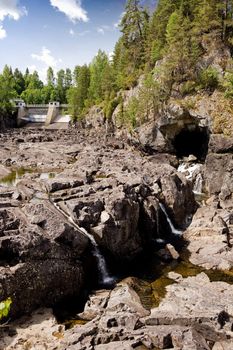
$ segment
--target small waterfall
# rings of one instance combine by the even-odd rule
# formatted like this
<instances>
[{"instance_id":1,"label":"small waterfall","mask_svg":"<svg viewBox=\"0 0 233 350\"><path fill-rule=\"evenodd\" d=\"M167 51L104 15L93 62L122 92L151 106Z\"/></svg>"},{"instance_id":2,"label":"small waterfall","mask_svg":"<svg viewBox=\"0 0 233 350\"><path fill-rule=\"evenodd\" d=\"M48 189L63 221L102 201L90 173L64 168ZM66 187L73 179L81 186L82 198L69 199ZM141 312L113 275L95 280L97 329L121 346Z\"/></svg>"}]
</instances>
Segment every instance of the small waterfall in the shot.
<instances>
[{"instance_id":1,"label":"small waterfall","mask_svg":"<svg viewBox=\"0 0 233 350\"><path fill-rule=\"evenodd\" d=\"M159 210L157 210L156 213L156 219L157 233L156 231L158 238L155 239L156 243L161 244L167 243L166 242L166 241L160 237L160 231L159 216Z\"/></svg>"},{"instance_id":2,"label":"small waterfall","mask_svg":"<svg viewBox=\"0 0 233 350\"><path fill-rule=\"evenodd\" d=\"M90 240L92 244L93 248L93 253L97 260L98 267L100 274L100 283L104 285L109 285L114 283L115 281L116 280L112 277L110 275L108 271L106 261L104 257L101 253L97 244L93 236L87 232L84 228L79 228ZM70 221L77 227L72 218L70 216Z\"/></svg>"},{"instance_id":3,"label":"small waterfall","mask_svg":"<svg viewBox=\"0 0 233 350\"><path fill-rule=\"evenodd\" d=\"M202 194L203 184L203 178L201 173L199 173L196 178L195 181L193 189L193 192L196 194Z\"/></svg>"},{"instance_id":4,"label":"small waterfall","mask_svg":"<svg viewBox=\"0 0 233 350\"><path fill-rule=\"evenodd\" d=\"M99 273L100 274L99 279L99 283L105 286L113 284L116 280L112 277L110 275L107 268L106 261L104 257L101 253L97 244L93 236L87 232L84 228L79 227L74 221L72 217L67 214L63 209L61 209L59 205L50 199L50 203L71 223L73 227L79 231L81 233L88 237L91 242L93 249L93 254L95 257L97 261Z\"/></svg>"},{"instance_id":5,"label":"small waterfall","mask_svg":"<svg viewBox=\"0 0 233 350\"><path fill-rule=\"evenodd\" d=\"M183 173L184 173L186 177L188 180L192 180L197 172L199 173L201 170L202 165L197 163L193 164L181 163L183 164L180 164L177 170L178 172Z\"/></svg>"},{"instance_id":6,"label":"small waterfall","mask_svg":"<svg viewBox=\"0 0 233 350\"><path fill-rule=\"evenodd\" d=\"M167 213L167 212L163 204L161 203L159 203L159 205L161 209L165 215L167 221L170 227L172 234L179 236L183 234L183 232L179 230L176 229L173 224Z\"/></svg>"}]
</instances>

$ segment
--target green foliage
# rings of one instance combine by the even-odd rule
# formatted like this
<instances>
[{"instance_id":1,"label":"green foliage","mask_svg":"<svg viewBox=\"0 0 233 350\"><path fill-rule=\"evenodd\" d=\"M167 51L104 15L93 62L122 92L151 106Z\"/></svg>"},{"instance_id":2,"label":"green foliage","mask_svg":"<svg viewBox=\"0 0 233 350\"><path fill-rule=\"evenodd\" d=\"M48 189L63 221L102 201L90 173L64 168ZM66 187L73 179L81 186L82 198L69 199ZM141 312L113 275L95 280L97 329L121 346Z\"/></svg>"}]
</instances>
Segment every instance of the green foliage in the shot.
<instances>
[{"instance_id":1,"label":"green foliage","mask_svg":"<svg viewBox=\"0 0 233 350\"><path fill-rule=\"evenodd\" d=\"M113 113L120 102L120 98L114 97L114 93L112 93L109 98L108 97L105 101L104 109L104 113L107 119L110 119L112 117Z\"/></svg>"},{"instance_id":2,"label":"green foliage","mask_svg":"<svg viewBox=\"0 0 233 350\"><path fill-rule=\"evenodd\" d=\"M209 67L205 69L203 69L200 73L199 78L200 88L213 91L217 87L219 83L218 72L215 68Z\"/></svg>"},{"instance_id":3,"label":"green foliage","mask_svg":"<svg viewBox=\"0 0 233 350\"><path fill-rule=\"evenodd\" d=\"M105 97L105 93L111 91L112 89L112 71L107 54L100 50L96 56L93 60L90 66L90 77L89 98L90 102L94 104L97 103L97 104L101 102L104 98Z\"/></svg>"},{"instance_id":4,"label":"green foliage","mask_svg":"<svg viewBox=\"0 0 233 350\"><path fill-rule=\"evenodd\" d=\"M224 78L223 85L223 86L225 90L225 97L230 98L232 99L233 97L233 72L231 71L230 71L226 73Z\"/></svg>"},{"instance_id":5,"label":"green foliage","mask_svg":"<svg viewBox=\"0 0 233 350\"><path fill-rule=\"evenodd\" d=\"M87 104L90 82L90 71L89 67L86 66L88 65L83 65L85 66L80 67L79 76L78 74L77 82L77 86L75 87L70 87L70 88L67 92L67 98L69 106L69 111L72 116L73 120L77 120L83 117L83 114L85 110L85 108Z\"/></svg>"},{"instance_id":6,"label":"green foliage","mask_svg":"<svg viewBox=\"0 0 233 350\"><path fill-rule=\"evenodd\" d=\"M48 86L54 86L55 80L54 73L52 67L49 67L47 71L47 82Z\"/></svg>"},{"instance_id":7,"label":"green foliage","mask_svg":"<svg viewBox=\"0 0 233 350\"><path fill-rule=\"evenodd\" d=\"M11 68L7 66L5 66L2 74L0 74L0 113L5 115L10 113L12 109L12 102L11 102L13 98L17 97L17 93L15 89L15 84L13 74Z\"/></svg>"},{"instance_id":8,"label":"green foliage","mask_svg":"<svg viewBox=\"0 0 233 350\"><path fill-rule=\"evenodd\" d=\"M149 16L146 10L141 7L139 0L128 0L126 6L125 11L120 24L120 28L122 33L122 36L115 46L114 57L114 67L116 83L118 89L126 89L135 85L144 67L146 60L147 41L147 37L149 26Z\"/></svg>"},{"instance_id":9,"label":"green foliage","mask_svg":"<svg viewBox=\"0 0 233 350\"><path fill-rule=\"evenodd\" d=\"M16 68L13 75L14 77L14 89L16 92L19 97L21 94L25 89L25 80L23 75L22 72L21 72Z\"/></svg>"},{"instance_id":10,"label":"green foliage","mask_svg":"<svg viewBox=\"0 0 233 350\"><path fill-rule=\"evenodd\" d=\"M185 96L201 89L212 91L220 86L217 71L211 66L199 73L198 61L212 37L233 49L233 0L158 0L156 7L149 17L147 9L142 7L142 0L127 0L125 10L119 26L122 34L115 46L113 58L109 59L108 55L100 49L89 66L76 66L73 72L69 69L61 69L56 74L51 67L48 68L46 85L41 81L37 72L30 73L28 69L23 75L17 68L13 73L11 67L6 66L0 76L0 111L11 108L11 99L20 96L28 103L47 103L54 100L70 104L69 111L75 119L83 117L89 107L95 104L103 107L106 118L110 118L119 104L119 117L122 122L132 126L138 125L152 116L156 118L173 91ZM138 99L133 98L126 108L120 96L120 91L130 89L138 84L139 78L142 74L145 78L139 90ZM233 75L230 71L225 76L222 86L227 97L233 97ZM155 70L155 65L159 67L159 71Z\"/></svg>"},{"instance_id":11,"label":"green foliage","mask_svg":"<svg viewBox=\"0 0 233 350\"><path fill-rule=\"evenodd\" d=\"M189 80L185 82L181 85L180 90L180 91L183 96L194 93L195 92L197 87L197 82L195 81Z\"/></svg>"},{"instance_id":12,"label":"green foliage","mask_svg":"<svg viewBox=\"0 0 233 350\"><path fill-rule=\"evenodd\" d=\"M149 120L151 118L156 119L160 110L162 110L164 103L168 96L166 89L164 89L163 82L157 80L155 71L145 75L144 79L139 90L138 98L132 97L125 108L123 110L121 114L121 122L133 128L134 128Z\"/></svg>"},{"instance_id":13,"label":"green foliage","mask_svg":"<svg viewBox=\"0 0 233 350\"><path fill-rule=\"evenodd\" d=\"M4 301L0 302L0 321L4 318L8 316L10 309L10 307L12 303L12 299L10 298L9 298Z\"/></svg>"},{"instance_id":14,"label":"green foliage","mask_svg":"<svg viewBox=\"0 0 233 350\"><path fill-rule=\"evenodd\" d=\"M132 97L128 103L126 108L124 112L124 123L130 127L135 128L137 125L137 117L139 104L139 100L135 97Z\"/></svg>"}]
</instances>

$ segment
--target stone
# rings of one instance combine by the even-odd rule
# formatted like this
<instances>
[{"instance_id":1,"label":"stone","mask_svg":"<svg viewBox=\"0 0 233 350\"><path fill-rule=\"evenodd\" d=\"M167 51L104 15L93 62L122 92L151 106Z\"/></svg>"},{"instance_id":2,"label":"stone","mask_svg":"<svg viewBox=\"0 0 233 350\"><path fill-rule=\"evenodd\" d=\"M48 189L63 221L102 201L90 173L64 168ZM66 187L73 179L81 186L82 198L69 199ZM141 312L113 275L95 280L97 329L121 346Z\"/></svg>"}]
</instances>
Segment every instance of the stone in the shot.
<instances>
[{"instance_id":1,"label":"stone","mask_svg":"<svg viewBox=\"0 0 233 350\"><path fill-rule=\"evenodd\" d=\"M174 247L175 246L170 245L172 244L168 244L167 243L166 248L170 254L173 259L177 260L179 258L179 254Z\"/></svg>"},{"instance_id":2,"label":"stone","mask_svg":"<svg viewBox=\"0 0 233 350\"><path fill-rule=\"evenodd\" d=\"M187 249L189 255L189 259L192 263L208 269L213 269L227 270L233 268L233 250L228 245L228 239L223 230L224 227L219 219L219 215L223 218L228 218L231 213L227 210L217 208L214 202L210 202L210 204L199 208L195 214L189 227L185 232L183 236L186 241L188 242ZM232 232L231 225L229 225L230 234ZM230 243L231 241L231 235L230 237Z\"/></svg>"},{"instance_id":3,"label":"stone","mask_svg":"<svg viewBox=\"0 0 233 350\"><path fill-rule=\"evenodd\" d=\"M58 349L59 345L61 341L64 336L64 326L59 325L54 317L51 309L37 309L33 314L29 316L25 316L13 322L9 326L2 330L0 330L1 335L0 340L0 348L6 350L19 350L31 348L32 349L45 350L49 349L53 350Z\"/></svg>"}]
</instances>

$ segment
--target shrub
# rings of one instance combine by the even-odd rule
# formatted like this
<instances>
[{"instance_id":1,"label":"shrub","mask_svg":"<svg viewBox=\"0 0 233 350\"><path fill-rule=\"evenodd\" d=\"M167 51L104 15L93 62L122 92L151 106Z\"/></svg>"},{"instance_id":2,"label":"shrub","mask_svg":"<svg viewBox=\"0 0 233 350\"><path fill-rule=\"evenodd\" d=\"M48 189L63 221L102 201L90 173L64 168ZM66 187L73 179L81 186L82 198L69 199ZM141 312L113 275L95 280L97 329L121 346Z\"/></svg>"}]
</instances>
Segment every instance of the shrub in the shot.
<instances>
[{"instance_id":1,"label":"shrub","mask_svg":"<svg viewBox=\"0 0 233 350\"><path fill-rule=\"evenodd\" d=\"M200 73L199 78L200 86L201 88L210 90L212 91L218 87L219 81L218 76L218 72L215 68L211 67L207 67L209 68L203 69Z\"/></svg>"},{"instance_id":2,"label":"shrub","mask_svg":"<svg viewBox=\"0 0 233 350\"><path fill-rule=\"evenodd\" d=\"M133 128L135 128L137 124L137 117L139 105L139 101L136 97L132 97L129 102L127 106L125 111L126 119L127 124Z\"/></svg>"},{"instance_id":3,"label":"shrub","mask_svg":"<svg viewBox=\"0 0 233 350\"><path fill-rule=\"evenodd\" d=\"M181 94L184 95L193 94L191 93L195 92L195 90L197 85L195 81L193 81L189 80L185 82L181 85L180 90Z\"/></svg>"},{"instance_id":4,"label":"shrub","mask_svg":"<svg viewBox=\"0 0 233 350\"><path fill-rule=\"evenodd\" d=\"M223 87L225 91L225 97L229 98L233 98L233 73L231 72L227 72L224 77L223 83Z\"/></svg>"},{"instance_id":5,"label":"shrub","mask_svg":"<svg viewBox=\"0 0 233 350\"><path fill-rule=\"evenodd\" d=\"M12 303L12 299L10 298L6 299L6 300L1 302L0 305L0 321L4 318L8 316L10 309L10 307Z\"/></svg>"},{"instance_id":6,"label":"shrub","mask_svg":"<svg viewBox=\"0 0 233 350\"><path fill-rule=\"evenodd\" d=\"M110 119L111 118L114 111L118 105L120 101L119 102L119 98L115 98L111 100L109 100L104 109L105 114L107 119Z\"/></svg>"}]
</instances>

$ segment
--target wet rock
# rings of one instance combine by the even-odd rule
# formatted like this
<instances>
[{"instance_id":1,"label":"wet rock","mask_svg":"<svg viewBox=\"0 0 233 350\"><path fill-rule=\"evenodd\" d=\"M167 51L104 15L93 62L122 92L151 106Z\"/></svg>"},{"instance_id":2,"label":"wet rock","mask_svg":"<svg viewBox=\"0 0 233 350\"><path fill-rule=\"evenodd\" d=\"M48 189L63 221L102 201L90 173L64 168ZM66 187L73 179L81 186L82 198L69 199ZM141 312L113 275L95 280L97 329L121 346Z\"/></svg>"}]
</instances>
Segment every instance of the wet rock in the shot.
<instances>
[{"instance_id":1,"label":"wet rock","mask_svg":"<svg viewBox=\"0 0 233 350\"><path fill-rule=\"evenodd\" d=\"M194 195L192 191L192 186L190 182L181 174L174 173L169 175L165 174L160 179L162 191L162 195L167 206L169 210L168 214L172 216L173 220L177 225L178 227L182 227L184 224L189 213L193 213L196 208L195 200L194 199ZM183 210L184 207L187 210Z\"/></svg>"},{"instance_id":2,"label":"wet rock","mask_svg":"<svg viewBox=\"0 0 233 350\"><path fill-rule=\"evenodd\" d=\"M23 209L19 208L5 209L0 212L2 229L2 233L0 239L0 258L2 262L0 270L0 300L4 300L11 295L13 302L11 310L11 318L33 310L35 308L42 305L50 306L57 302L66 296L78 295L83 284L84 277L82 264L78 261L89 245L88 239L67 222L64 222L64 218L54 209L48 201L44 200L38 203L30 203L25 205Z\"/></svg>"}]
</instances>

